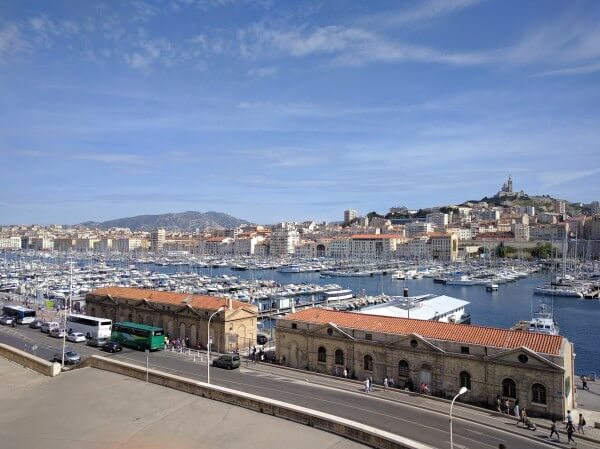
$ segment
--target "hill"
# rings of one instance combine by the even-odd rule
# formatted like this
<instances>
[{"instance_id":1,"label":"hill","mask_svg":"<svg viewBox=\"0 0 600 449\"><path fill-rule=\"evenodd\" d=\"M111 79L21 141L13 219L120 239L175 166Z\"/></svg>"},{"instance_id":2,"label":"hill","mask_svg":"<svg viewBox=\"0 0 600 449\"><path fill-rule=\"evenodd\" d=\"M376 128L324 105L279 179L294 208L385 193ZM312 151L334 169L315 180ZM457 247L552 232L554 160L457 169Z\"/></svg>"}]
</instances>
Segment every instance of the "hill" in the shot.
<instances>
[{"instance_id":1,"label":"hill","mask_svg":"<svg viewBox=\"0 0 600 449\"><path fill-rule=\"evenodd\" d=\"M245 224L250 224L248 221L236 218L227 214L211 211L205 213L193 211L178 213L170 213L158 215L144 215L122 218L101 222L85 222L80 224L89 227L96 227L102 229L107 229L113 227L119 227L128 228L134 231L150 231L154 229L161 228L169 230L192 231L198 229L202 230L208 228L231 228Z\"/></svg>"}]
</instances>

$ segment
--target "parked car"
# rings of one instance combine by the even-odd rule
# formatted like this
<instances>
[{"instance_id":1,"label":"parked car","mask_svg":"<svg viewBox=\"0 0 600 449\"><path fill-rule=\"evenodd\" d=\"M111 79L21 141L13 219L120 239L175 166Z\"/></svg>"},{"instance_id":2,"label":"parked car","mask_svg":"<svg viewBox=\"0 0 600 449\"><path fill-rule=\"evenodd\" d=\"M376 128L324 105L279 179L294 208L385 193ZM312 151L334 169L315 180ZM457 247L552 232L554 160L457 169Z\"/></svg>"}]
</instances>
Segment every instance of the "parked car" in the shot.
<instances>
[{"instance_id":1,"label":"parked car","mask_svg":"<svg viewBox=\"0 0 600 449\"><path fill-rule=\"evenodd\" d=\"M0 324L9 325L11 325L16 324L16 319L15 317L7 316L2 316L0 319Z\"/></svg>"},{"instance_id":2,"label":"parked car","mask_svg":"<svg viewBox=\"0 0 600 449\"><path fill-rule=\"evenodd\" d=\"M80 362L81 362L81 356L77 353L74 351L70 350L66 350L65 352L65 356L64 358L65 364L76 364ZM62 352L59 352L54 354L54 361L61 362L62 362Z\"/></svg>"},{"instance_id":3,"label":"parked car","mask_svg":"<svg viewBox=\"0 0 600 449\"><path fill-rule=\"evenodd\" d=\"M33 329L41 329L44 323L43 320L37 319L36 319L29 324L29 327Z\"/></svg>"},{"instance_id":4,"label":"parked car","mask_svg":"<svg viewBox=\"0 0 600 449\"><path fill-rule=\"evenodd\" d=\"M213 360L212 364L213 366L226 368L229 370L234 368L238 368L240 365L240 359L239 355L235 354L224 354Z\"/></svg>"},{"instance_id":5,"label":"parked car","mask_svg":"<svg viewBox=\"0 0 600 449\"><path fill-rule=\"evenodd\" d=\"M66 338L69 341L77 343L86 341L86 338L84 334L80 332L75 332L67 335Z\"/></svg>"},{"instance_id":6,"label":"parked car","mask_svg":"<svg viewBox=\"0 0 600 449\"><path fill-rule=\"evenodd\" d=\"M119 342L115 341L108 341L102 345L101 349L104 351L112 353L122 351L122 346Z\"/></svg>"},{"instance_id":7,"label":"parked car","mask_svg":"<svg viewBox=\"0 0 600 449\"><path fill-rule=\"evenodd\" d=\"M43 324L40 329L41 331L45 333L49 333L51 329L57 328L61 327L60 326L58 322L51 322L53 321L44 323Z\"/></svg>"},{"instance_id":8,"label":"parked car","mask_svg":"<svg viewBox=\"0 0 600 449\"><path fill-rule=\"evenodd\" d=\"M107 339L91 338L86 341L86 343L87 345L95 347L101 347L109 340Z\"/></svg>"},{"instance_id":9,"label":"parked car","mask_svg":"<svg viewBox=\"0 0 600 449\"><path fill-rule=\"evenodd\" d=\"M65 337L67 333L65 328L54 328L49 331L49 335L56 338L61 338Z\"/></svg>"}]
</instances>

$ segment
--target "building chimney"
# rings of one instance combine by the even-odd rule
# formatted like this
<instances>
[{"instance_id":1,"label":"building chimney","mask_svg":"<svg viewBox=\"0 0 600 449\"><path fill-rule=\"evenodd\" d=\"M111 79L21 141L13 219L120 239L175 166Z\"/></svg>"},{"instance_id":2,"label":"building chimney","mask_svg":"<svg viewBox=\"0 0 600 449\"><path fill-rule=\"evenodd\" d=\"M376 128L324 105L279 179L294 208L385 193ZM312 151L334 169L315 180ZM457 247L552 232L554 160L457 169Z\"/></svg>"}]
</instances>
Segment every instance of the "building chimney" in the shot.
<instances>
[{"instance_id":1,"label":"building chimney","mask_svg":"<svg viewBox=\"0 0 600 449\"><path fill-rule=\"evenodd\" d=\"M228 297L227 300L227 310L232 310L233 306L232 305L232 301L233 301L231 297Z\"/></svg>"}]
</instances>

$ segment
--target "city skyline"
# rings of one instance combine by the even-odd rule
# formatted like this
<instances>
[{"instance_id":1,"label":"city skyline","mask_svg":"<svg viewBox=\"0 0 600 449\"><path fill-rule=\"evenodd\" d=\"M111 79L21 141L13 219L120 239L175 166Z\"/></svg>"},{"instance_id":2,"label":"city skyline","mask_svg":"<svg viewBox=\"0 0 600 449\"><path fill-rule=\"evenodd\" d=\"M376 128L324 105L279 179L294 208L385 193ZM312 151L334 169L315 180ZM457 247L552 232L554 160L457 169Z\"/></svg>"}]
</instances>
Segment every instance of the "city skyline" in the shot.
<instances>
[{"instance_id":1,"label":"city skyline","mask_svg":"<svg viewBox=\"0 0 600 449\"><path fill-rule=\"evenodd\" d=\"M530 2L518 5L490 0L433 0L368 4L346 1L293 4L275 2L184 0L171 2L137 1L115 4L67 2L12 2L0 6L0 74L2 98L0 148L4 171L0 183L1 223L75 223L190 210L222 212L257 223L309 219L337 222L345 209L383 212L397 204L413 208L450 204L493 195L511 173L515 190L588 203L599 199L600 149L597 137L600 58L600 7L596 2Z\"/></svg>"}]
</instances>

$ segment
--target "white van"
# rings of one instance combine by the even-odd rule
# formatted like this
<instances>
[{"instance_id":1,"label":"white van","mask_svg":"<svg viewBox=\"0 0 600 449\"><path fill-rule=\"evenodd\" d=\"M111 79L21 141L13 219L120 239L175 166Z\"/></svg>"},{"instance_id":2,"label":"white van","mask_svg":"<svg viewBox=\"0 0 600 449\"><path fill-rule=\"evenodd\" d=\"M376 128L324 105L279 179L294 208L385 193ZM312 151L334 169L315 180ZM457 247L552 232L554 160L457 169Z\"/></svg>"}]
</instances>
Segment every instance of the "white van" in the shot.
<instances>
[{"instance_id":1,"label":"white van","mask_svg":"<svg viewBox=\"0 0 600 449\"><path fill-rule=\"evenodd\" d=\"M51 329L58 329L60 326L58 322L51 322L51 321L43 324L40 330L45 333L49 333Z\"/></svg>"}]
</instances>

